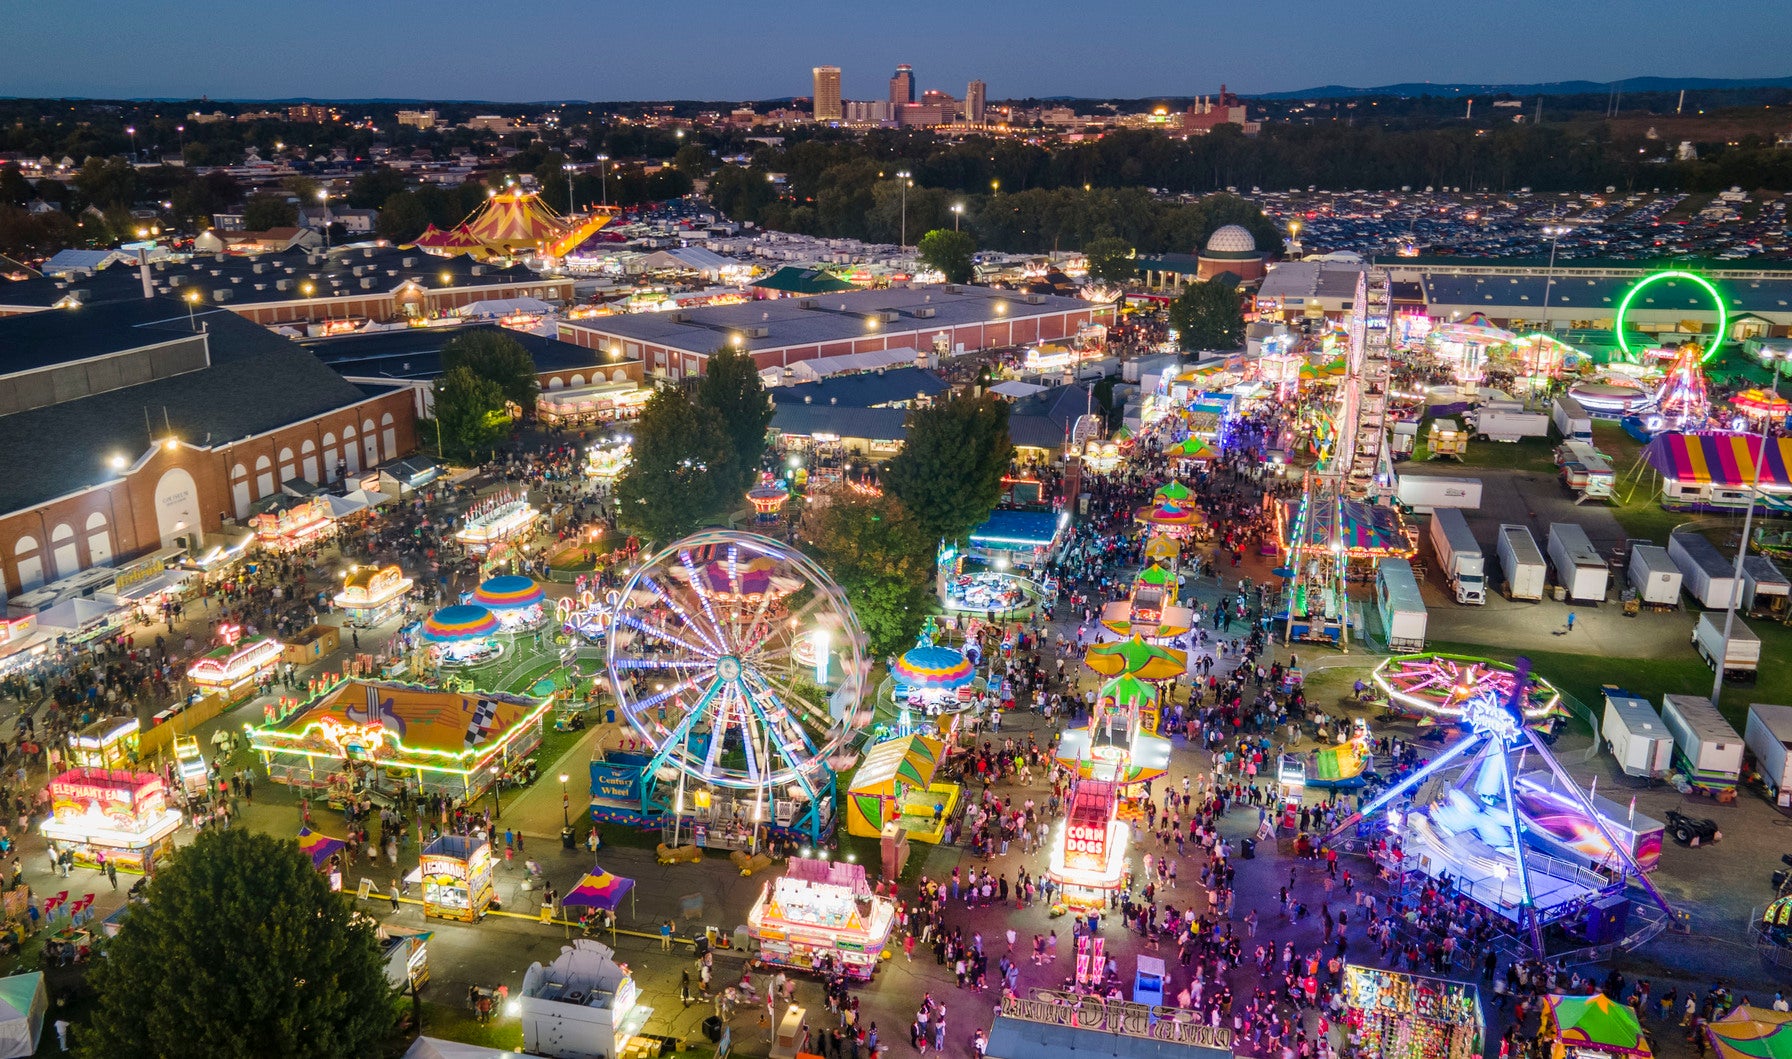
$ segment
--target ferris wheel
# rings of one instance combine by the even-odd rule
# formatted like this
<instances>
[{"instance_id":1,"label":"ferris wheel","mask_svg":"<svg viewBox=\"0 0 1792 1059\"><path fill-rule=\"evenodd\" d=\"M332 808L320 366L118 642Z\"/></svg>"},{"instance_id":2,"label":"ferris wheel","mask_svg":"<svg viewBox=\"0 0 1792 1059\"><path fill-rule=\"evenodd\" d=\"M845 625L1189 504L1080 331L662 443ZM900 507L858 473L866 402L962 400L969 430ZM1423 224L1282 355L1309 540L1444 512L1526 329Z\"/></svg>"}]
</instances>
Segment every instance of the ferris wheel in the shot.
<instances>
[{"instance_id":1,"label":"ferris wheel","mask_svg":"<svg viewBox=\"0 0 1792 1059\"><path fill-rule=\"evenodd\" d=\"M827 794L833 772L851 763L849 744L864 721L865 637L841 590L818 566L795 549L758 534L709 529L685 538L646 558L617 597L606 648L607 668L615 700L633 728L656 748L646 773L668 779L675 772L710 785L745 790L793 789L810 799Z\"/></svg>"}]
</instances>

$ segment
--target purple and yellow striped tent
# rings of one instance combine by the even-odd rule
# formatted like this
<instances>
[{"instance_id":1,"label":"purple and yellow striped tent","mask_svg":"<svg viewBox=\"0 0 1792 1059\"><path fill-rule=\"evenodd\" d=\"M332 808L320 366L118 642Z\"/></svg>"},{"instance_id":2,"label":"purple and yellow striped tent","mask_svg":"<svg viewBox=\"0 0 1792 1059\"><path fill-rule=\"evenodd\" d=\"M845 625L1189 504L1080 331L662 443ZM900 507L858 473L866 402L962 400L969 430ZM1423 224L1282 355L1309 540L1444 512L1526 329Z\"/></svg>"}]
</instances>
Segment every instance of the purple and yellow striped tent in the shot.
<instances>
[{"instance_id":1,"label":"purple and yellow striped tent","mask_svg":"<svg viewBox=\"0 0 1792 1059\"><path fill-rule=\"evenodd\" d=\"M1646 456L1651 467L1665 478L1729 488L1747 488L1755 479L1757 458L1764 450L1760 435L1723 432L1682 433L1659 433L1650 441ZM1759 485L1766 489L1792 489L1792 438L1781 437L1765 448L1765 458L1760 470Z\"/></svg>"}]
</instances>

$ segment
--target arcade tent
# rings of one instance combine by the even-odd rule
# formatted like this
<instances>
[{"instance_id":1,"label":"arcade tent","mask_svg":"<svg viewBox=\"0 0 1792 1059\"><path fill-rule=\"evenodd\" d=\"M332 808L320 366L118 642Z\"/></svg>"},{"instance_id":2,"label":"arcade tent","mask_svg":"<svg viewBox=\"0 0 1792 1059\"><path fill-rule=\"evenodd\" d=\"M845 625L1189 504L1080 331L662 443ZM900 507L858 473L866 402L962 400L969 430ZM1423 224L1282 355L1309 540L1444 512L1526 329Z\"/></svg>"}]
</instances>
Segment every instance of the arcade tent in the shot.
<instances>
[{"instance_id":1,"label":"arcade tent","mask_svg":"<svg viewBox=\"0 0 1792 1059\"><path fill-rule=\"evenodd\" d=\"M1551 1059L1563 1059L1570 1054L1596 1053L1600 1055L1648 1057L1652 1052L1633 1009L1627 1005L1616 1002L1602 993L1587 995L1548 995L1544 998L1542 1036L1552 1039Z\"/></svg>"},{"instance_id":2,"label":"arcade tent","mask_svg":"<svg viewBox=\"0 0 1792 1059\"><path fill-rule=\"evenodd\" d=\"M951 816L962 790L955 784L934 784L933 777L944 756L944 742L928 736L912 735L881 743L870 749L848 788L846 800L848 833L864 837L878 837L887 823L901 823L917 841L938 842L934 806L942 806L941 821Z\"/></svg>"}]
</instances>

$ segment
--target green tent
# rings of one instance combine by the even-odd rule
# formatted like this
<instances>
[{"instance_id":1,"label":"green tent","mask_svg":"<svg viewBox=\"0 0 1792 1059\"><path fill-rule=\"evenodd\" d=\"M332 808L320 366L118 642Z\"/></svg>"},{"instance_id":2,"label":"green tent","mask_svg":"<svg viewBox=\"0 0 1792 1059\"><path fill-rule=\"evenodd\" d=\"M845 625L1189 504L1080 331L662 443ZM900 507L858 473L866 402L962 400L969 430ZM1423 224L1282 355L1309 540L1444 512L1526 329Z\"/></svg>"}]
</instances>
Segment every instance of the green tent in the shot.
<instances>
[{"instance_id":1,"label":"green tent","mask_svg":"<svg viewBox=\"0 0 1792 1059\"><path fill-rule=\"evenodd\" d=\"M1546 1026L1553 1026L1555 1038L1560 1045L1570 1050L1581 1048L1613 1054L1647 1056L1652 1054L1633 1009L1600 993L1589 996L1550 995L1545 998Z\"/></svg>"}]
</instances>

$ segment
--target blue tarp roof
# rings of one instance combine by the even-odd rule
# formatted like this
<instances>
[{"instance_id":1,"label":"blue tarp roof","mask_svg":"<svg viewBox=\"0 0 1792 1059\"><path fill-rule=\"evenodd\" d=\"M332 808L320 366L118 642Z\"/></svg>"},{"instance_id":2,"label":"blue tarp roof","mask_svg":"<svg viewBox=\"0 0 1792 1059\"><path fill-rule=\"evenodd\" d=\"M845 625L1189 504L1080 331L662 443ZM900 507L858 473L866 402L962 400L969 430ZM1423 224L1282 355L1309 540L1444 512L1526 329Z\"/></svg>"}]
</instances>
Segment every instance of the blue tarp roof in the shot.
<instances>
[{"instance_id":1,"label":"blue tarp roof","mask_svg":"<svg viewBox=\"0 0 1792 1059\"><path fill-rule=\"evenodd\" d=\"M984 524L971 531L970 540L973 545L1011 548L1032 547L1043 547L1050 544L1057 534L1060 517L1058 513L1014 510L996 510Z\"/></svg>"}]
</instances>

